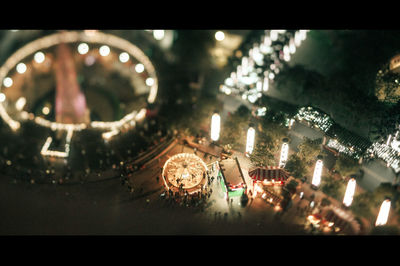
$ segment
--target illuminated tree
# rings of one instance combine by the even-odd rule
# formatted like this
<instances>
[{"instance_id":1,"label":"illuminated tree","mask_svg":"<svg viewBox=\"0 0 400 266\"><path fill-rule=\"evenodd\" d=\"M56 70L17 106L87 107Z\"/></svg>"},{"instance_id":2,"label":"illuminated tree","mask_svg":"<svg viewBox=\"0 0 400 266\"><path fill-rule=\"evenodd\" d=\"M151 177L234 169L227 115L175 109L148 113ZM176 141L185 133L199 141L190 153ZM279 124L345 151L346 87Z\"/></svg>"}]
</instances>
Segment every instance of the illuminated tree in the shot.
<instances>
[{"instance_id":1,"label":"illuminated tree","mask_svg":"<svg viewBox=\"0 0 400 266\"><path fill-rule=\"evenodd\" d=\"M298 155L300 159L304 160L306 164L310 165L314 164L317 156L321 153L321 149L322 139L320 138L314 140L306 137L303 137L303 141L298 145L299 152L298 150Z\"/></svg>"},{"instance_id":2,"label":"illuminated tree","mask_svg":"<svg viewBox=\"0 0 400 266\"><path fill-rule=\"evenodd\" d=\"M276 166L278 162L275 159L275 155L278 151L273 139L272 139L270 135L266 134L260 134L256 140L256 144L253 151L250 155L250 160L254 166Z\"/></svg>"},{"instance_id":3,"label":"illuminated tree","mask_svg":"<svg viewBox=\"0 0 400 266\"><path fill-rule=\"evenodd\" d=\"M233 149L237 149L244 150L244 148L246 143L247 131L249 123L249 119L251 115L250 110L246 106L242 105L233 113L226 118L225 121L222 121L221 129L221 133L220 137L221 143L230 144Z\"/></svg>"},{"instance_id":4,"label":"illuminated tree","mask_svg":"<svg viewBox=\"0 0 400 266\"><path fill-rule=\"evenodd\" d=\"M337 159L336 161L335 168L342 176L343 177L349 176L350 174L354 174L360 167L358 161L348 156L341 154L340 154Z\"/></svg>"},{"instance_id":5,"label":"illuminated tree","mask_svg":"<svg viewBox=\"0 0 400 266\"><path fill-rule=\"evenodd\" d=\"M302 160L297 154L294 154L290 155L286 164L285 167L286 170L291 173L292 176L299 179L303 178L303 176L305 176L307 172L306 164L304 160Z\"/></svg>"},{"instance_id":6,"label":"illuminated tree","mask_svg":"<svg viewBox=\"0 0 400 266\"><path fill-rule=\"evenodd\" d=\"M346 184L342 181L344 180L338 180L330 176L326 176L322 178L321 179L321 189L325 194L330 196L340 201L342 201L346 188Z\"/></svg>"},{"instance_id":7,"label":"illuminated tree","mask_svg":"<svg viewBox=\"0 0 400 266\"><path fill-rule=\"evenodd\" d=\"M377 75L376 80L375 94L380 101L392 103L397 103L400 99L400 74L390 71L389 67L389 63L387 63L379 70Z\"/></svg>"}]
</instances>

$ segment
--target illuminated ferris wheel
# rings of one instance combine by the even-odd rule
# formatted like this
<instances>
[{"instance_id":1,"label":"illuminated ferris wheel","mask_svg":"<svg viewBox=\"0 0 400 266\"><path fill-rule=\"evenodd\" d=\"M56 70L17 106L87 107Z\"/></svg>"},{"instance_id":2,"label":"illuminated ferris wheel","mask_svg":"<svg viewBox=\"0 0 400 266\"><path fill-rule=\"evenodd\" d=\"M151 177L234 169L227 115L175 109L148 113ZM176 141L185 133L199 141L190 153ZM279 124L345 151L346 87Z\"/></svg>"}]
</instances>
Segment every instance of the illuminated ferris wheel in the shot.
<instances>
[{"instance_id":1,"label":"illuminated ferris wheel","mask_svg":"<svg viewBox=\"0 0 400 266\"><path fill-rule=\"evenodd\" d=\"M134 127L137 122L145 118L147 104L153 103L156 99L158 87L158 81L155 69L149 58L135 45L119 37L94 30L87 30L83 31L63 31L40 38L25 45L9 57L0 69L0 79L2 83L0 89L0 116L15 132L19 129L22 122L30 120L53 131L64 131L66 138L65 152L50 152L48 149L52 140L48 137L42 148L42 154L59 157L68 157L69 144L74 131L79 131L89 128L94 128L103 131L103 138L107 140L122 131ZM142 99L134 103L128 103L124 113L116 119L88 119L88 114L96 108L101 111L101 107L96 107L92 104L91 109L87 108L87 102L91 100L88 95L84 96L77 83L82 67L76 66L77 62L86 67L103 65L104 71L117 71L126 77L135 89L130 98ZM37 89L41 86L26 85L46 75L53 75L55 92L53 105L41 107L40 114L33 112L31 108L46 91ZM106 79L102 74L91 78L99 80ZM49 118L53 110L54 118ZM116 90L121 88L110 88L110 90Z\"/></svg>"}]
</instances>

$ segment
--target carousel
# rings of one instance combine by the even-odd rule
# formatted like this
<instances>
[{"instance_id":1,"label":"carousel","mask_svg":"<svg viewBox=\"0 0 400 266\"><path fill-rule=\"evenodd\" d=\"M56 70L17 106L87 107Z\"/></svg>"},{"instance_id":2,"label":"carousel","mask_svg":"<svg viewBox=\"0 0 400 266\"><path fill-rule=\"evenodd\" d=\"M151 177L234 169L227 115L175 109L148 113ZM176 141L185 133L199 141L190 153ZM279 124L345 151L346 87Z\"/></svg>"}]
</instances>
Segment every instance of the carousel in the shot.
<instances>
[{"instance_id":1,"label":"carousel","mask_svg":"<svg viewBox=\"0 0 400 266\"><path fill-rule=\"evenodd\" d=\"M188 193L192 193L196 192L200 189L202 185L206 184L206 178L207 167L205 163L199 157L194 154L188 153L181 153L175 155L171 157L165 162L162 173L163 178L166 188L177 191L180 189L186 190Z\"/></svg>"}]
</instances>

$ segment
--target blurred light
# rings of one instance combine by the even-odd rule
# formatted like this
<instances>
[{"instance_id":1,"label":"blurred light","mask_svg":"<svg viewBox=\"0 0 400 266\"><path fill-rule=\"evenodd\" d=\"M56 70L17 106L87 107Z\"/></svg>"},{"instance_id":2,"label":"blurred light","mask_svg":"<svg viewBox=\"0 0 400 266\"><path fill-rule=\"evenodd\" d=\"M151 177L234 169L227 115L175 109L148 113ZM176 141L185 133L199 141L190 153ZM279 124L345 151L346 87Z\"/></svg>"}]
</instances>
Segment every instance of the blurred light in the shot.
<instances>
[{"instance_id":1,"label":"blurred light","mask_svg":"<svg viewBox=\"0 0 400 266\"><path fill-rule=\"evenodd\" d=\"M237 72L236 70L237 75L237 79L240 80L242 77L242 66L240 65L237 66Z\"/></svg>"},{"instance_id":2,"label":"blurred light","mask_svg":"<svg viewBox=\"0 0 400 266\"><path fill-rule=\"evenodd\" d=\"M269 87L269 83L268 72L267 72L264 78L263 83L263 91L268 91Z\"/></svg>"},{"instance_id":3,"label":"blurred light","mask_svg":"<svg viewBox=\"0 0 400 266\"><path fill-rule=\"evenodd\" d=\"M247 156L253 152L254 145L255 133L255 129L253 127L249 127L249 128L247 132L246 150L246 154Z\"/></svg>"},{"instance_id":4,"label":"blurred light","mask_svg":"<svg viewBox=\"0 0 400 266\"><path fill-rule=\"evenodd\" d=\"M45 58L45 56L43 52L37 52L36 54L35 52L34 59L37 63L41 63L44 62Z\"/></svg>"},{"instance_id":5,"label":"blurred light","mask_svg":"<svg viewBox=\"0 0 400 266\"><path fill-rule=\"evenodd\" d=\"M287 143L285 141L282 145L280 157L279 167L282 168L285 166L288 156L288 150L289 148Z\"/></svg>"},{"instance_id":6,"label":"blurred light","mask_svg":"<svg viewBox=\"0 0 400 266\"><path fill-rule=\"evenodd\" d=\"M271 41L276 41L278 38L278 31L276 30L271 30L270 33L270 37Z\"/></svg>"},{"instance_id":7,"label":"blurred light","mask_svg":"<svg viewBox=\"0 0 400 266\"><path fill-rule=\"evenodd\" d=\"M157 40L161 40L163 39L165 35L165 31L163 30L154 30L153 33L153 37Z\"/></svg>"},{"instance_id":8,"label":"blurred light","mask_svg":"<svg viewBox=\"0 0 400 266\"><path fill-rule=\"evenodd\" d=\"M266 54L270 52L270 47L263 43L260 45L260 49L261 53Z\"/></svg>"},{"instance_id":9,"label":"blurred light","mask_svg":"<svg viewBox=\"0 0 400 266\"><path fill-rule=\"evenodd\" d=\"M289 42L289 49L291 54L294 54L296 51L296 46L293 38L291 38Z\"/></svg>"},{"instance_id":10,"label":"blurred light","mask_svg":"<svg viewBox=\"0 0 400 266\"><path fill-rule=\"evenodd\" d=\"M269 73L268 78L272 80L273 80L275 76L274 73Z\"/></svg>"},{"instance_id":11,"label":"blurred light","mask_svg":"<svg viewBox=\"0 0 400 266\"><path fill-rule=\"evenodd\" d=\"M256 83L256 87L257 91L261 92L263 88L263 84L261 80L258 80Z\"/></svg>"},{"instance_id":12,"label":"blurred light","mask_svg":"<svg viewBox=\"0 0 400 266\"><path fill-rule=\"evenodd\" d=\"M150 77L145 80L147 81L145 81L147 86L152 86L154 83L154 79Z\"/></svg>"},{"instance_id":13,"label":"blurred light","mask_svg":"<svg viewBox=\"0 0 400 266\"><path fill-rule=\"evenodd\" d=\"M214 141L218 141L220 133L220 115L216 113L215 112L212 116L211 127L211 139Z\"/></svg>"},{"instance_id":14,"label":"blurred light","mask_svg":"<svg viewBox=\"0 0 400 266\"><path fill-rule=\"evenodd\" d=\"M264 56L263 55L260 51L260 48L259 47L255 47L253 50L253 54L252 56L255 62L259 65L263 65L263 60Z\"/></svg>"},{"instance_id":15,"label":"blurred light","mask_svg":"<svg viewBox=\"0 0 400 266\"><path fill-rule=\"evenodd\" d=\"M22 110L26 103L26 99L25 97L21 97L16 101L15 105L17 110L20 110L18 111Z\"/></svg>"},{"instance_id":16,"label":"blurred light","mask_svg":"<svg viewBox=\"0 0 400 266\"><path fill-rule=\"evenodd\" d=\"M0 93L0 102L4 102L6 98L5 94L4 93Z\"/></svg>"},{"instance_id":17,"label":"blurred light","mask_svg":"<svg viewBox=\"0 0 400 266\"><path fill-rule=\"evenodd\" d=\"M27 68L25 64L23 63L19 63L18 65L17 63L16 69L18 73L22 74L26 72Z\"/></svg>"},{"instance_id":18,"label":"blurred light","mask_svg":"<svg viewBox=\"0 0 400 266\"><path fill-rule=\"evenodd\" d=\"M115 129L112 130L107 132L102 133L102 137L104 140L108 140L111 139L111 138L119 133L119 130Z\"/></svg>"},{"instance_id":19,"label":"blurred light","mask_svg":"<svg viewBox=\"0 0 400 266\"><path fill-rule=\"evenodd\" d=\"M129 54L125 52L122 52L119 56L119 58L120 62L125 63L129 60Z\"/></svg>"},{"instance_id":20,"label":"blurred light","mask_svg":"<svg viewBox=\"0 0 400 266\"><path fill-rule=\"evenodd\" d=\"M314 186L318 187L321 181L321 177L323 164L322 160L317 160L314 170L314 172L313 176L312 183Z\"/></svg>"},{"instance_id":21,"label":"blurred light","mask_svg":"<svg viewBox=\"0 0 400 266\"><path fill-rule=\"evenodd\" d=\"M241 65L242 73L245 77L248 73L248 71L249 61L247 57L242 57Z\"/></svg>"},{"instance_id":22,"label":"blurred light","mask_svg":"<svg viewBox=\"0 0 400 266\"><path fill-rule=\"evenodd\" d=\"M350 206L353 200L353 198L355 190L356 184L356 180L353 178L351 178L348 182L345 194L343 201L344 205L346 205L348 207Z\"/></svg>"},{"instance_id":23,"label":"blurred light","mask_svg":"<svg viewBox=\"0 0 400 266\"><path fill-rule=\"evenodd\" d=\"M270 37L266 35L264 38L263 43L265 45L268 47L270 46L272 42L271 43L271 38Z\"/></svg>"},{"instance_id":24,"label":"blurred light","mask_svg":"<svg viewBox=\"0 0 400 266\"><path fill-rule=\"evenodd\" d=\"M42 109L42 113L46 115L48 115L50 113L50 109L46 106L45 105Z\"/></svg>"},{"instance_id":25,"label":"blurred light","mask_svg":"<svg viewBox=\"0 0 400 266\"><path fill-rule=\"evenodd\" d=\"M144 70L144 65L140 63L135 66L135 71L138 73L142 73Z\"/></svg>"},{"instance_id":26,"label":"blurred light","mask_svg":"<svg viewBox=\"0 0 400 266\"><path fill-rule=\"evenodd\" d=\"M262 107L262 108L257 109L257 116L265 116L267 108L266 110L266 107Z\"/></svg>"},{"instance_id":27,"label":"blurred light","mask_svg":"<svg viewBox=\"0 0 400 266\"><path fill-rule=\"evenodd\" d=\"M225 84L228 86L231 86L231 88L234 84L233 79L229 77L230 78L226 78L225 80Z\"/></svg>"},{"instance_id":28,"label":"blurred light","mask_svg":"<svg viewBox=\"0 0 400 266\"><path fill-rule=\"evenodd\" d=\"M90 66L94 64L96 60L94 56L89 55L89 57L88 55L85 59L85 64L88 66Z\"/></svg>"},{"instance_id":29,"label":"blurred light","mask_svg":"<svg viewBox=\"0 0 400 266\"><path fill-rule=\"evenodd\" d=\"M307 31L308 30L300 30L299 32L300 38L302 41L306 39Z\"/></svg>"},{"instance_id":30,"label":"blurred light","mask_svg":"<svg viewBox=\"0 0 400 266\"><path fill-rule=\"evenodd\" d=\"M296 30L294 38L294 42L297 47L300 46L301 42L301 38L300 33L301 32L297 31Z\"/></svg>"},{"instance_id":31,"label":"blurred light","mask_svg":"<svg viewBox=\"0 0 400 266\"><path fill-rule=\"evenodd\" d=\"M217 31L215 34L215 38L217 41L221 41L225 39L225 35L224 32L220 31Z\"/></svg>"},{"instance_id":32,"label":"blurred light","mask_svg":"<svg viewBox=\"0 0 400 266\"><path fill-rule=\"evenodd\" d=\"M380 208L380 210L376 221L375 226L378 226L385 225L387 222L390 210L391 205L391 201L389 199L385 199L387 200L384 200Z\"/></svg>"},{"instance_id":33,"label":"blurred light","mask_svg":"<svg viewBox=\"0 0 400 266\"><path fill-rule=\"evenodd\" d=\"M94 36L97 32L99 30L84 30L84 33L88 36Z\"/></svg>"},{"instance_id":34,"label":"blurred light","mask_svg":"<svg viewBox=\"0 0 400 266\"><path fill-rule=\"evenodd\" d=\"M3 85L6 87L11 87L13 85L13 81L10 77L6 77L3 81Z\"/></svg>"},{"instance_id":35,"label":"blurred light","mask_svg":"<svg viewBox=\"0 0 400 266\"><path fill-rule=\"evenodd\" d=\"M230 95L231 93L231 89L225 86L223 86L222 89L225 93L226 95Z\"/></svg>"},{"instance_id":36,"label":"blurred light","mask_svg":"<svg viewBox=\"0 0 400 266\"><path fill-rule=\"evenodd\" d=\"M110 52L110 50L109 46L105 45L104 45L99 48L99 52L101 56L108 56Z\"/></svg>"},{"instance_id":37,"label":"blurred light","mask_svg":"<svg viewBox=\"0 0 400 266\"><path fill-rule=\"evenodd\" d=\"M290 53L290 50L288 45L285 45L283 48L283 52L285 55Z\"/></svg>"},{"instance_id":38,"label":"blurred light","mask_svg":"<svg viewBox=\"0 0 400 266\"><path fill-rule=\"evenodd\" d=\"M245 100L246 100L247 96L246 94L242 94L242 99Z\"/></svg>"},{"instance_id":39,"label":"blurred light","mask_svg":"<svg viewBox=\"0 0 400 266\"><path fill-rule=\"evenodd\" d=\"M249 101L249 102L254 103L255 103L257 99L257 95L251 94L247 96L247 97Z\"/></svg>"},{"instance_id":40,"label":"blurred light","mask_svg":"<svg viewBox=\"0 0 400 266\"><path fill-rule=\"evenodd\" d=\"M78 48L78 53L82 55L84 55L84 54L88 53L89 49L89 48L88 44L84 43L80 43L82 44L79 44L77 50Z\"/></svg>"}]
</instances>

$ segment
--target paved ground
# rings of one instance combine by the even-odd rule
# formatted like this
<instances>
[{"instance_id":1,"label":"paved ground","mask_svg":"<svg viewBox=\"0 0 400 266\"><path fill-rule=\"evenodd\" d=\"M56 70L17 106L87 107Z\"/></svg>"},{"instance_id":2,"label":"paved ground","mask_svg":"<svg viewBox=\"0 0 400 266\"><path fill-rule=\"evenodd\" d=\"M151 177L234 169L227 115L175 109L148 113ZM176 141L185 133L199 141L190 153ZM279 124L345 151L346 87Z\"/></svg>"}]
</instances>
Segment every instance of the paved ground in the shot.
<instances>
[{"instance_id":1,"label":"paved ground","mask_svg":"<svg viewBox=\"0 0 400 266\"><path fill-rule=\"evenodd\" d=\"M202 213L199 209L170 205L159 196L163 189L161 182L157 182L156 177L159 173L159 162L154 160L154 164L130 178L134 190L133 194L129 193L126 186L122 186L119 178L104 180L104 181L70 185L50 184L42 185L16 182L6 177L0 177L0 208L2 215L0 222L0 235L153 235L266 235L299 234L303 233L297 227L276 219L274 211L260 198L254 200L246 207L239 206L236 198L231 206L223 199L216 181L212 184L213 192L209 200L209 204ZM185 151L181 145L171 152ZM143 192L139 193L140 187L143 187Z\"/></svg>"}]
</instances>

